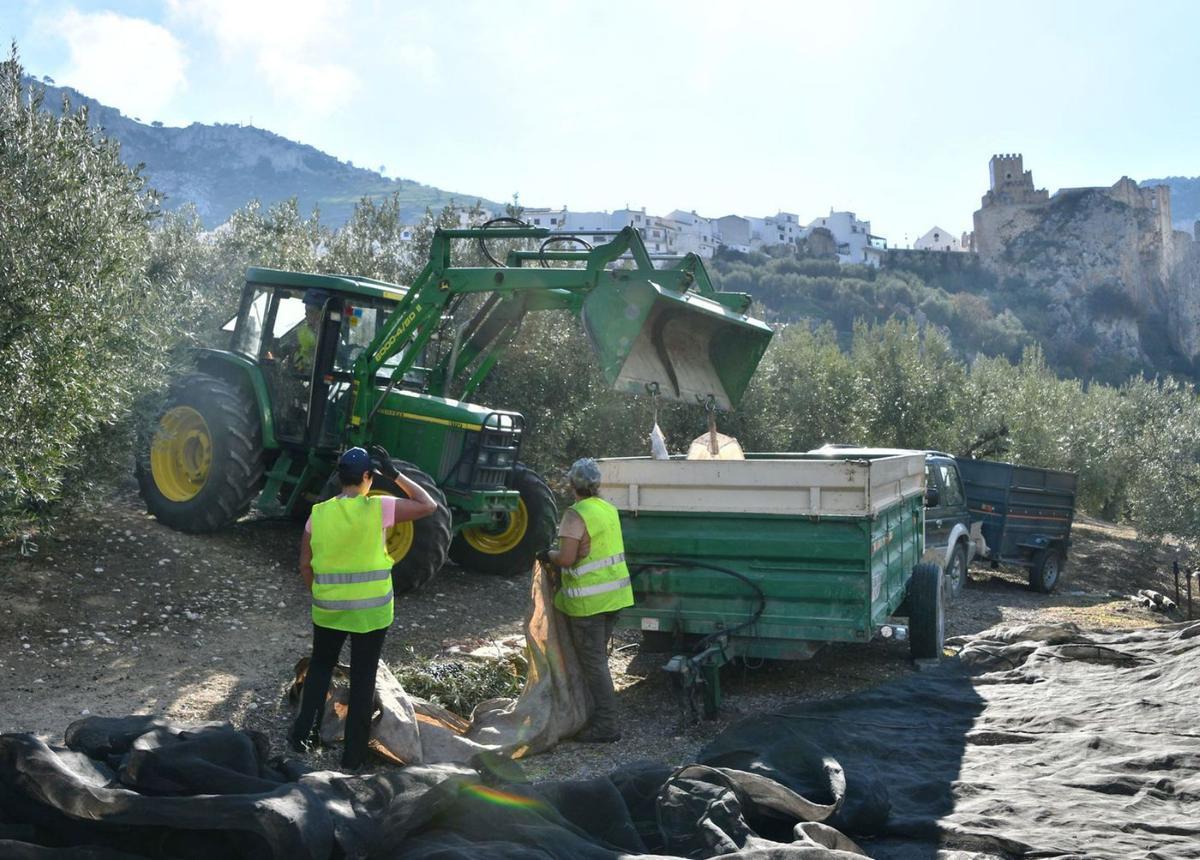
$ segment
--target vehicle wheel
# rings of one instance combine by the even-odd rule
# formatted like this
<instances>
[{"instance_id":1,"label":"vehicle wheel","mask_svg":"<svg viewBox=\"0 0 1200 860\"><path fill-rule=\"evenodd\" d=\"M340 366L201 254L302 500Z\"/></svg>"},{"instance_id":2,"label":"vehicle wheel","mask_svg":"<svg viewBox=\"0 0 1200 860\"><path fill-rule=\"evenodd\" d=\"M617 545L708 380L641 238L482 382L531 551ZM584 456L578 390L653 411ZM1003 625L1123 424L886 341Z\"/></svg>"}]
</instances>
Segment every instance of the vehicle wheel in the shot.
<instances>
[{"instance_id":1,"label":"vehicle wheel","mask_svg":"<svg viewBox=\"0 0 1200 860\"><path fill-rule=\"evenodd\" d=\"M513 473L513 488L520 493L519 509L507 517L501 526L493 528L480 526L463 529L455 538L450 548L450 556L461 567L481 573L507 576L530 572L537 551L551 546L558 522L558 510L553 493L538 474L523 464L516 464Z\"/></svg>"},{"instance_id":2,"label":"vehicle wheel","mask_svg":"<svg viewBox=\"0 0 1200 860\"><path fill-rule=\"evenodd\" d=\"M910 653L914 660L938 660L942 655L945 629L943 575L942 567L933 563L921 563L914 567L909 587L910 614L909 619Z\"/></svg>"},{"instance_id":3,"label":"vehicle wheel","mask_svg":"<svg viewBox=\"0 0 1200 860\"><path fill-rule=\"evenodd\" d=\"M1029 574L1029 585L1032 590L1047 594L1054 591L1062 577L1065 560L1061 552L1054 549L1046 549L1039 552L1035 558L1034 565Z\"/></svg>"},{"instance_id":4,"label":"vehicle wheel","mask_svg":"<svg viewBox=\"0 0 1200 860\"><path fill-rule=\"evenodd\" d=\"M439 505L435 512L419 520L397 523L387 531L386 544L388 553L393 559L392 577L394 593L400 594L416 590L433 578L445 563L451 535L451 515L441 490L429 475L413 464L400 460L392 460L394 467L410 480L422 487ZM376 476L369 495L388 495L400 498L409 498L397 484L385 476ZM326 501L341 491L336 472L326 484L321 496L321 501Z\"/></svg>"},{"instance_id":5,"label":"vehicle wheel","mask_svg":"<svg viewBox=\"0 0 1200 860\"><path fill-rule=\"evenodd\" d=\"M143 434L135 470L141 493L151 514L166 525L185 532L211 532L229 524L246 512L260 487L263 475L263 454L257 404L245 390L225 380L202 373L192 373L173 384L153 432Z\"/></svg>"},{"instance_id":6,"label":"vehicle wheel","mask_svg":"<svg viewBox=\"0 0 1200 860\"><path fill-rule=\"evenodd\" d=\"M945 595L947 602L957 599L961 596L965 583L967 575L966 548L961 541L957 543L945 570L944 581Z\"/></svg>"}]
</instances>

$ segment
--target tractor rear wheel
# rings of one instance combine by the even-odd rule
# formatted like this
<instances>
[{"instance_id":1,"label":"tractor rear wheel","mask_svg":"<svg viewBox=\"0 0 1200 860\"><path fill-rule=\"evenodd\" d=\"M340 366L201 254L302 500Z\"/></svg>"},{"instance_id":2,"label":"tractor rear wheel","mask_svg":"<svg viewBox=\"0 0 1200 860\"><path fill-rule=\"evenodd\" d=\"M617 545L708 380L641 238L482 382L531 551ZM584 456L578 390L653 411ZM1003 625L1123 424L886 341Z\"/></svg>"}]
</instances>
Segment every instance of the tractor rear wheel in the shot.
<instances>
[{"instance_id":1,"label":"tractor rear wheel","mask_svg":"<svg viewBox=\"0 0 1200 860\"><path fill-rule=\"evenodd\" d=\"M909 624L910 654L914 660L938 660L942 657L945 632L943 570L937 563L921 563L914 567L909 587Z\"/></svg>"},{"instance_id":2,"label":"tractor rear wheel","mask_svg":"<svg viewBox=\"0 0 1200 860\"><path fill-rule=\"evenodd\" d=\"M185 532L210 532L222 528L246 513L263 479L263 455L257 405L242 388L225 380L202 373L192 373L173 384L152 434L144 434L135 469L141 493L151 514L166 525Z\"/></svg>"},{"instance_id":3,"label":"tractor rear wheel","mask_svg":"<svg viewBox=\"0 0 1200 860\"><path fill-rule=\"evenodd\" d=\"M403 475L424 489L438 505L436 511L420 520L399 522L387 531L386 544L388 554L393 558L392 579L394 592L398 594L414 591L432 579L445 563L451 538L451 515L442 492L432 477L412 463L396 459L391 462ZM397 483L384 476L376 476L369 495L388 495L404 499L408 497ZM319 500L324 501L338 494L340 487L335 473L325 485Z\"/></svg>"},{"instance_id":4,"label":"tractor rear wheel","mask_svg":"<svg viewBox=\"0 0 1200 860\"><path fill-rule=\"evenodd\" d=\"M460 567L481 573L506 576L528 573L532 567L537 551L551 547L558 522L558 510L553 493L541 477L522 463L514 466L512 488L520 493L518 509L504 518L503 522L496 527L475 526L464 529L456 536L450 548L451 557Z\"/></svg>"}]
</instances>

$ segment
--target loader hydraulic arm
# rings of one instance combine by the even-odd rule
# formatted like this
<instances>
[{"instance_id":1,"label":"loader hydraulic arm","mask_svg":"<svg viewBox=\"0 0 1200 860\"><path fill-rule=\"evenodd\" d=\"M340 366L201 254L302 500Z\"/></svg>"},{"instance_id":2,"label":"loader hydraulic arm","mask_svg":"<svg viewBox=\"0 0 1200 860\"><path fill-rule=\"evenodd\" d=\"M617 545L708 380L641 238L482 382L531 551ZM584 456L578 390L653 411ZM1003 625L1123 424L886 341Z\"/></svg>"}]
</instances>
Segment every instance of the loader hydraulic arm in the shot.
<instances>
[{"instance_id":1,"label":"loader hydraulic arm","mask_svg":"<svg viewBox=\"0 0 1200 860\"><path fill-rule=\"evenodd\" d=\"M700 259L690 253L668 268L656 268L638 232L630 226L611 234L611 241L583 250L552 250L548 245L561 235L545 229L520 226L437 230L432 240L430 259L366 351L355 362L351 436L357 441L368 436L368 424L385 393L375 383L386 367L394 384L412 370L433 336L442 330L447 308L453 299L470 294L490 294L472 318L454 331L452 347L430 374L426 390L434 395L468 397L488 375L528 311L568 311L581 317L606 377L616 388L638 394L655 385L668 399L689 400L712 397L721 408L733 408L767 346L772 331L763 322L745 316L751 297L715 290ZM543 249L510 251L504 267L455 267L450 258L455 239L541 240ZM632 267L614 267L628 260Z\"/></svg>"}]
</instances>

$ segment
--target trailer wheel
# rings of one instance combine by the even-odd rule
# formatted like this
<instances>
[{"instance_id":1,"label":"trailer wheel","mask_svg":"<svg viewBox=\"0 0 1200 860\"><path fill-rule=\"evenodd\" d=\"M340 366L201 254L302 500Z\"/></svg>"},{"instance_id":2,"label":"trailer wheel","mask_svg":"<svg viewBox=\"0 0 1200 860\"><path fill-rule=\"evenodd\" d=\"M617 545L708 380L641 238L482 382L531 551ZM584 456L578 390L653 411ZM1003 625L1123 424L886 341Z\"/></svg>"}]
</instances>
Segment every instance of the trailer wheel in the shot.
<instances>
[{"instance_id":1,"label":"trailer wheel","mask_svg":"<svg viewBox=\"0 0 1200 860\"><path fill-rule=\"evenodd\" d=\"M960 540L955 546L945 570L944 583L947 601L958 599L962 593L967 576L966 548Z\"/></svg>"},{"instance_id":2,"label":"trailer wheel","mask_svg":"<svg viewBox=\"0 0 1200 860\"><path fill-rule=\"evenodd\" d=\"M463 568L480 573L507 576L529 573L537 552L551 546L558 522L557 506L552 491L538 474L519 462L514 468L512 488L521 493L518 510L505 518L505 522L498 528L474 527L463 529L454 539L450 547L450 557Z\"/></svg>"},{"instance_id":3,"label":"trailer wheel","mask_svg":"<svg viewBox=\"0 0 1200 860\"><path fill-rule=\"evenodd\" d=\"M1029 585L1032 590L1047 594L1054 591L1062 576L1065 560L1062 553L1056 549L1046 549L1038 552L1034 560L1034 565L1029 574Z\"/></svg>"},{"instance_id":4,"label":"trailer wheel","mask_svg":"<svg viewBox=\"0 0 1200 860\"><path fill-rule=\"evenodd\" d=\"M174 382L153 433L142 433L135 469L140 490L149 512L165 525L184 532L213 532L231 523L247 512L263 477L263 451L256 403L243 389L223 379L201 373L191 373Z\"/></svg>"},{"instance_id":5,"label":"trailer wheel","mask_svg":"<svg viewBox=\"0 0 1200 860\"><path fill-rule=\"evenodd\" d=\"M393 558L392 579L394 592L400 594L418 589L434 577L445 563L451 536L451 515L441 490L429 475L413 464L398 459L391 462L406 477L423 488L438 504L436 512L419 520L398 523L387 531L386 544L388 554ZM398 484L383 476L376 476L369 495L388 495L400 498L408 498ZM324 501L338 494L340 487L335 473L325 485L319 500Z\"/></svg>"},{"instance_id":6,"label":"trailer wheel","mask_svg":"<svg viewBox=\"0 0 1200 860\"><path fill-rule=\"evenodd\" d=\"M934 563L920 563L913 568L908 597L910 612L909 616L910 654L914 660L939 660L942 655L945 629L943 575L942 567Z\"/></svg>"}]
</instances>

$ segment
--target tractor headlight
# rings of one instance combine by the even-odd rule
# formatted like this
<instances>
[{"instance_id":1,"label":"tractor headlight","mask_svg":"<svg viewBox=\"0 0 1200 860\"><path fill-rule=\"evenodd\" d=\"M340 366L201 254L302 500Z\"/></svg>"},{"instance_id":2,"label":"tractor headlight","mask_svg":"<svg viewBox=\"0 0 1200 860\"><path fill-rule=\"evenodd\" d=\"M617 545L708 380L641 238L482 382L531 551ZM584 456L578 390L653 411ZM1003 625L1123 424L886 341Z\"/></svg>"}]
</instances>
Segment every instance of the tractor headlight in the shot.
<instances>
[{"instance_id":1,"label":"tractor headlight","mask_svg":"<svg viewBox=\"0 0 1200 860\"><path fill-rule=\"evenodd\" d=\"M507 467L511 465L513 456L512 452L504 451L496 452L494 462L495 466Z\"/></svg>"},{"instance_id":2,"label":"tractor headlight","mask_svg":"<svg viewBox=\"0 0 1200 860\"><path fill-rule=\"evenodd\" d=\"M481 466L487 466L488 464L489 455L487 451L480 451L477 456L477 464Z\"/></svg>"}]
</instances>

